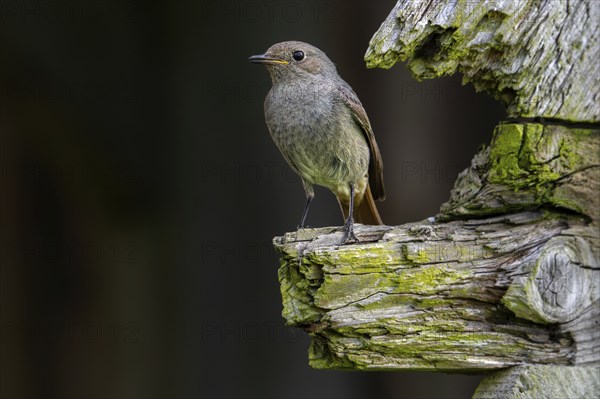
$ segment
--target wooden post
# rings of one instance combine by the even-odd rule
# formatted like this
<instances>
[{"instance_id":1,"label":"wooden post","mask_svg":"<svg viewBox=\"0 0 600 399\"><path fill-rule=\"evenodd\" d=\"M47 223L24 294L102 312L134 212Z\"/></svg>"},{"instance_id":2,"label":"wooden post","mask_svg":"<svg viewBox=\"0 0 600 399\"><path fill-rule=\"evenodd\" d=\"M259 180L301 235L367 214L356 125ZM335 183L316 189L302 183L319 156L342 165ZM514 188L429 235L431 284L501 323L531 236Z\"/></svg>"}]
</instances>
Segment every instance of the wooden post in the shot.
<instances>
[{"instance_id":1,"label":"wooden post","mask_svg":"<svg viewBox=\"0 0 600 399\"><path fill-rule=\"evenodd\" d=\"M373 38L365 58L368 66L389 68L399 61L407 62L416 79L429 79L459 71L478 89L487 91L507 104L508 119L497 126L491 143L474 156L471 166L460 174L448 202L443 204L436 220L393 226L357 226L359 244L338 246L342 234L332 228L306 229L273 239L281 256L280 281L286 322L305 329L312 337L308 360L312 367L369 370L413 370L475 372L506 369L489 374L479 387L474 397L510 398L533 397L593 397L600 387L600 76L598 62L600 58L600 3L592 0L539 1L535 0L439 1L400 0Z\"/></svg>"}]
</instances>

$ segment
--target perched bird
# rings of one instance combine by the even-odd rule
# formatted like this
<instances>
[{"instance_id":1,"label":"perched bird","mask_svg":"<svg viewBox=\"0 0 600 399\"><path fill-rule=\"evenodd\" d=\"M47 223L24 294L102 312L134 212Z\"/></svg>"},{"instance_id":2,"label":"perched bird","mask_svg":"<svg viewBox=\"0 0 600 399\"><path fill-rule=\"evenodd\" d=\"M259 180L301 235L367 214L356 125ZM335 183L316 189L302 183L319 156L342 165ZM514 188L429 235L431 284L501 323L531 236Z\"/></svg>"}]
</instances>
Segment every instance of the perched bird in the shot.
<instances>
[{"instance_id":1,"label":"perched bird","mask_svg":"<svg viewBox=\"0 0 600 399\"><path fill-rule=\"evenodd\" d=\"M292 169L301 177L307 199L299 227L304 227L310 204L314 197L314 184L329 188L336 195L345 218L343 243L358 241L353 228L354 218L362 224L383 224L374 201L384 199L383 166L381 156L367 115L355 92L338 74L335 66L325 53L310 44L297 41L288 41L274 44L264 54L251 56L248 61L265 65L271 77L272 87L266 97L264 105L266 122L273 140Z\"/></svg>"}]
</instances>

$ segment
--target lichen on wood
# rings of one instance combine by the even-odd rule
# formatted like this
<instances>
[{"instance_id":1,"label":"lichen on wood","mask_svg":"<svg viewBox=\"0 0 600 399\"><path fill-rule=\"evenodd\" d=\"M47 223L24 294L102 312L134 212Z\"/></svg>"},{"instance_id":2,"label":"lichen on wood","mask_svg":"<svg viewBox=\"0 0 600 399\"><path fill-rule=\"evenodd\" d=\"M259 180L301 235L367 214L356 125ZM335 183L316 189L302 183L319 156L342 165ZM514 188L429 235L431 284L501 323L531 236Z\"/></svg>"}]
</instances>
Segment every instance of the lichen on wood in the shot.
<instances>
[{"instance_id":1,"label":"lichen on wood","mask_svg":"<svg viewBox=\"0 0 600 399\"><path fill-rule=\"evenodd\" d=\"M492 374L485 378L475 392L473 399L523 399L556 398L566 399L571 398L591 398L596 397L600 391L600 367L571 367L549 366L520 366Z\"/></svg>"},{"instance_id":2,"label":"lichen on wood","mask_svg":"<svg viewBox=\"0 0 600 399\"><path fill-rule=\"evenodd\" d=\"M553 261L553 249L557 240L570 240L569 229L586 228L586 222L576 217L565 219L539 211L485 219L437 224L423 222L394 227L359 226L357 231L361 244L339 246L339 233L332 233L330 228L303 231L300 238L294 232L274 240L282 256L280 278L284 300L284 316L289 324L303 328L313 336L308 362L315 368L393 369L464 371L472 372L524 364L578 364L598 361L598 343L587 349L579 348L568 328L560 326L580 317L598 320L598 313L594 307L600 297L599 286L592 282L600 279L600 270L595 258L586 252L580 255L576 246L573 256L573 272L580 279L573 283L565 272L566 283L578 288L559 304L574 304L573 313L552 312L557 299L541 295L537 299L517 294L511 283L524 276L533 287L544 288L549 275L547 263ZM529 306L543 314L546 310L558 323L538 323L536 317L517 317L514 312ZM590 328L581 341L599 339L600 335ZM597 245L600 238L593 230L588 230ZM586 243L581 251L591 251Z\"/></svg>"},{"instance_id":3,"label":"lichen on wood","mask_svg":"<svg viewBox=\"0 0 600 399\"><path fill-rule=\"evenodd\" d=\"M459 175L452 191L450 200L442 206L438 219L443 220L465 217L481 216L542 208L553 208L578 213L588 218L597 226L600 222L600 134L600 129L588 129L572 128L556 125L544 125L537 123L504 123L497 126L491 144L483 148L473 159L470 167Z\"/></svg>"},{"instance_id":4,"label":"lichen on wood","mask_svg":"<svg viewBox=\"0 0 600 399\"><path fill-rule=\"evenodd\" d=\"M405 61L416 79L428 79L457 72L463 73L464 81L472 83L476 89L486 91L507 104L509 116L558 118L562 120L596 122L600 121L600 98L596 89L600 84L597 62L600 57L600 2L593 0L506 0L462 0L446 1L424 0L400 0L371 40L365 59L369 67L389 68L399 61Z\"/></svg>"}]
</instances>

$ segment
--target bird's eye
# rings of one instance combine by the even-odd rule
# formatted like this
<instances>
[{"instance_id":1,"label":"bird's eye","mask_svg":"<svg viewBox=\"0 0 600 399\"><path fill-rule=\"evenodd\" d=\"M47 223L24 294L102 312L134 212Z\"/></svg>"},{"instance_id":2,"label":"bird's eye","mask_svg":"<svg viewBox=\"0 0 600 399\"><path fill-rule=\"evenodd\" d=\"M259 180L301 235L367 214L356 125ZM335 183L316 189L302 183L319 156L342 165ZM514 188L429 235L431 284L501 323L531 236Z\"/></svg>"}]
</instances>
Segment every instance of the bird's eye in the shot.
<instances>
[{"instance_id":1,"label":"bird's eye","mask_svg":"<svg viewBox=\"0 0 600 399\"><path fill-rule=\"evenodd\" d=\"M303 51L298 50L293 52L293 59L297 61L302 61L305 57L305 55Z\"/></svg>"}]
</instances>

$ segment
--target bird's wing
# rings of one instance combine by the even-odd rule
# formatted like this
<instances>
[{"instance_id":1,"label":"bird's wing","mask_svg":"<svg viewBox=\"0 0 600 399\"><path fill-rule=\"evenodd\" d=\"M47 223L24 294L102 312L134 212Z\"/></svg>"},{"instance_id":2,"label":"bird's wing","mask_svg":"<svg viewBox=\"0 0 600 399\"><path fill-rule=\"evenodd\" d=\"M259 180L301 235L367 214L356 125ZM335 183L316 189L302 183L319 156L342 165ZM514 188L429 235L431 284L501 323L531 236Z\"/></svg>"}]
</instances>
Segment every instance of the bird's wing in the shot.
<instances>
[{"instance_id":1,"label":"bird's wing","mask_svg":"<svg viewBox=\"0 0 600 399\"><path fill-rule=\"evenodd\" d=\"M359 99L350 86L345 81L344 84L336 86L346 106L350 109L355 120L362 130L366 138L370 148L369 179L369 183L374 199L381 200L385 200L385 191L383 179L383 163L379 149L368 117Z\"/></svg>"}]
</instances>

